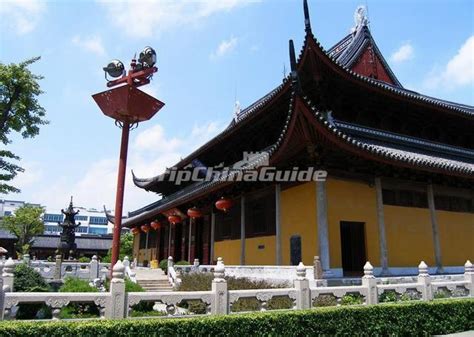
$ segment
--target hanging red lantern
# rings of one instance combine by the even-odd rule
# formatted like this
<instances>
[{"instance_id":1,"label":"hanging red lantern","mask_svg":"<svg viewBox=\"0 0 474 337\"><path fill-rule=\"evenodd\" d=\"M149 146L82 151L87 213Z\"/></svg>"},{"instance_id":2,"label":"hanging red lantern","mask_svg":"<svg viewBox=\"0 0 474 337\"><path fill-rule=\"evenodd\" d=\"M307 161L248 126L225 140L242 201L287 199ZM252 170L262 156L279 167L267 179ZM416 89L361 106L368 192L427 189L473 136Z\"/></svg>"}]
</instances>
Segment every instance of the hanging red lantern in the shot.
<instances>
[{"instance_id":1,"label":"hanging red lantern","mask_svg":"<svg viewBox=\"0 0 474 337\"><path fill-rule=\"evenodd\" d=\"M181 222L182 220L180 216L176 215L169 215L168 217L168 221L173 225L174 225Z\"/></svg>"},{"instance_id":2,"label":"hanging red lantern","mask_svg":"<svg viewBox=\"0 0 474 337\"><path fill-rule=\"evenodd\" d=\"M233 204L232 200L224 197L222 197L215 203L215 207L219 210L226 212L231 208Z\"/></svg>"},{"instance_id":3,"label":"hanging red lantern","mask_svg":"<svg viewBox=\"0 0 474 337\"><path fill-rule=\"evenodd\" d=\"M148 233L150 229L149 225L145 224L146 225L143 225L140 227L141 229L144 233Z\"/></svg>"},{"instance_id":4,"label":"hanging red lantern","mask_svg":"<svg viewBox=\"0 0 474 337\"><path fill-rule=\"evenodd\" d=\"M203 216L202 212L199 208L195 207L194 207L187 209L187 215L191 218L195 219L196 218L201 218Z\"/></svg>"},{"instance_id":5,"label":"hanging red lantern","mask_svg":"<svg viewBox=\"0 0 474 337\"><path fill-rule=\"evenodd\" d=\"M140 233L140 229L137 227L133 227L131 230L132 234L135 235L139 234Z\"/></svg>"},{"instance_id":6,"label":"hanging red lantern","mask_svg":"<svg viewBox=\"0 0 474 337\"><path fill-rule=\"evenodd\" d=\"M161 224L157 221L152 221L150 225L154 230L158 230L160 228Z\"/></svg>"}]
</instances>

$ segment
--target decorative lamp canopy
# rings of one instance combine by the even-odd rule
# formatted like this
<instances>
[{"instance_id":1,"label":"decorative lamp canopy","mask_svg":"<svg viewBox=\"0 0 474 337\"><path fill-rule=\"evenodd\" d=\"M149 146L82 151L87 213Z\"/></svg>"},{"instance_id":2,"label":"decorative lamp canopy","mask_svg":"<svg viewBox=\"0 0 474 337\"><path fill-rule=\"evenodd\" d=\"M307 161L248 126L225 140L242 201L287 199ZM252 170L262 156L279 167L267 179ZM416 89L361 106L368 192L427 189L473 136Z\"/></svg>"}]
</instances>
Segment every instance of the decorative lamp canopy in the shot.
<instances>
[{"instance_id":1,"label":"decorative lamp canopy","mask_svg":"<svg viewBox=\"0 0 474 337\"><path fill-rule=\"evenodd\" d=\"M182 218L180 216L176 215L169 215L168 217L168 221L172 224L174 225L181 222L182 220Z\"/></svg>"},{"instance_id":2,"label":"decorative lamp canopy","mask_svg":"<svg viewBox=\"0 0 474 337\"><path fill-rule=\"evenodd\" d=\"M143 225L140 227L141 229L144 233L148 233L150 229L150 226L146 224L144 225Z\"/></svg>"},{"instance_id":3,"label":"decorative lamp canopy","mask_svg":"<svg viewBox=\"0 0 474 337\"><path fill-rule=\"evenodd\" d=\"M195 219L196 218L201 218L203 216L202 212L199 208L195 207L194 207L187 209L187 215L191 218Z\"/></svg>"},{"instance_id":4,"label":"decorative lamp canopy","mask_svg":"<svg viewBox=\"0 0 474 337\"><path fill-rule=\"evenodd\" d=\"M232 207L233 203L233 202L231 199L223 197L222 197L215 203L215 207L219 210L226 212Z\"/></svg>"},{"instance_id":5,"label":"decorative lamp canopy","mask_svg":"<svg viewBox=\"0 0 474 337\"><path fill-rule=\"evenodd\" d=\"M133 227L131 230L132 234L135 235L139 234L140 233L140 229L137 227Z\"/></svg>"},{"instance_id":6,"label":"decorative lamp canopy","mask_svg":"<svg viewBox=\"0 0 474 337\"><path fill-rule=\"evenodd\" d=\"M157 221L152 221L150 224L150 225L154 230L158 230L160 228L161 224Z\"/></svg>"}]
</instances>

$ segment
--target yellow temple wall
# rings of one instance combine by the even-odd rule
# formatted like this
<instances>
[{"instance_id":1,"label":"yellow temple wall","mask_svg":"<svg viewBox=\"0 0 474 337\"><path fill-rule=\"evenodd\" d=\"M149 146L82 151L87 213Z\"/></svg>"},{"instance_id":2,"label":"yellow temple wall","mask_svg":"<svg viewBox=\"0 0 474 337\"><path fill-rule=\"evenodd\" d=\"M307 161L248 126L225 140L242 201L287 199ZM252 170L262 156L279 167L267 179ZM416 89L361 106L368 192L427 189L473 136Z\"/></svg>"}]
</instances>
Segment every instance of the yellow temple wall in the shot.
<instances>
[{"instance_id":1,"label":"yellow temple wall","mask_svg":"<svg viewBox=\"0 0 474 337\"><path fill-rule=\"evenodd\" d=\"M329 178L326 184L327 202L329 237L330 263L331 268L342 268L340 225L341 221L365 222L365 243L367 259L375 266L380 266L379 243L376 203L376 192L374 187L370 187L367 183Z\"/></svg>"},{"instance_id":2,"label":"yellow temple wall","mask_svg":"<svg viewBox=\"0 0 474 337\"><path fill-rule=\"evenodd\" d=\"M398 206L384 205L384 213L388 254L388 265L391 267L416 267L422 259L429 265L434 266L434 252L431 225L430 210L425 208L404 207Z\"/></svg>"},{"instance_id":3,"label":"yellow temple wall","mask_svg":"<svg viewBox=\"0 0 474 337\"><path fill-rule=\"evenodd\" d=\"M227 240L215 242L214 247L214 255L216 260L218 257L222 257L226 265L236 265L240 264L240 249L241 245L240 243L240 239L236 240Z\"/></svg>"},{"instance_id":4,"label":"yellow temple wall","mask_svg":"<svg viewBox=\"0 0 474 337\"><path fill-rule=\"evenodd\" d=\"M440 238L442 261L443 265L455 265L460 266L465 264L466 260L470 259L472 261L474 258L474 213L466 213L443 211L437 211L436 213L438 221Z\"/></svg>"},{"instance_id":5,"label":"yellow temple wall","mask_svg":"<svg viewBox=\"0 0 474 337\"><path fill-rule=\"evenodd\" d=\"M290 237L294 235L301 235L302 257L304 265L312 265L314 256L317 255L318 248L317 239L316 213L317 209L316 204L316 189L314 181L302 184L281 191L280 201L281 211L280 217L281 223L281 241L282 265L290 265ZM273 257L276 255L273 251Z\"/></svg>"},{"instance_id":6,"label":"yellow temple wall","mask_svg":"<svg viewBox=\"0 0 474 337\"><path fill-rule=\"evenodd\" d=\"M246 265L274 265L276 262L275 258L276 250L275 246L276 238L275 236L265 236L261 237L258 237L246 239L245 247L246 251L245 259ZM259 249L258 246L264 246L264 249Z\"/></svg>"}]
</instances>

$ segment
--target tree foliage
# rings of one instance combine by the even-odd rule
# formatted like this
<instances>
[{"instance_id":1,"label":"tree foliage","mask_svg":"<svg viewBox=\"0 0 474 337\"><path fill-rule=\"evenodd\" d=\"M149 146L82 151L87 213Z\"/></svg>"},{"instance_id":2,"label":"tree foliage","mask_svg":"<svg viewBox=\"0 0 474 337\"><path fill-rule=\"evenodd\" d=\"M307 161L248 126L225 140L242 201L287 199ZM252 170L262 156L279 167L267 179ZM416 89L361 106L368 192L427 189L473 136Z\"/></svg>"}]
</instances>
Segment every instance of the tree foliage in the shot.
<instances>
[{"instance_id":1,"label":"tree foliage","mask_svg":"<svg viewBox=\"0 0 474 337\"><path fill-rule=\"evenodd\" d=\"M44 233L44 224L41 218L42 213L44 212L43 208L29 205L25 205L17 209L14 214L4 217L1 226L11 232L18 240L16 243L16 249L22 253L27 253L33 241L33 236Z\"/></svg>"},{"instance_id":2,"label":"tree foliage","mask_svg":"<svg viewBox=\"0 0 474 337\"><path fill-rule=\"evenodd\" d=\"M120 240L120 244L119 259L122 260L126 256L127 256L132 259L133 253L133 234L129 233L126 233L121 235ZM109 249L108 253L107 254L103 259L104 260L101 261L110 263L111 261L112 249Z\"/></svg>"},{"instance_id":3,"label":"tree foliage","mask_svg":"<svg viewBox=\"0 0 474 337\"><path fill-rule=\"evenodd\" d=\"M45 109L38 103L38 97L42 92L38 83L43 77L32 73L27 67L39 60L41 57L36 57L17 64L12 64L6 65L0 62L0 142L6 145L11 142L9 136L12 131L20 133L23 138L33 137L38 135L40 126L49 123L45 118ZM24 172L21 167L11 162L11 160L19 160L20 158L11 152L6 150L0 150L0 193L4 193L19 192L19 189L6 183L14 178L20 172Z\"/></svg>"}]
</instances>

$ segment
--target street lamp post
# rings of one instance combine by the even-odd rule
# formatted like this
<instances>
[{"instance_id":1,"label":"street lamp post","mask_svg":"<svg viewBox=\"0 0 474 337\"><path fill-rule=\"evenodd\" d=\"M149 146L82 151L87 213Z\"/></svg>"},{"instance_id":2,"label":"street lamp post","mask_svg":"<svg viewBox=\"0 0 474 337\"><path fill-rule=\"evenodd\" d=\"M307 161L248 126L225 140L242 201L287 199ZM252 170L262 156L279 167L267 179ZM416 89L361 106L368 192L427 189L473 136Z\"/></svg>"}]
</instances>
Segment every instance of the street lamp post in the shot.
<instances>
[{"instance_id":1,"label":"street lamp post","mask_svg":"<svg viewBox=\"0 0 474 337\"><path fill-rule=\"evenodd\" d=\"M150 47L146 47L140 54L138 61L134 58L127 74L121 61L115 60L111 61L108 66L103 68L105 72L105 76L108 81L107 86L115 88L92 95L93 98L105 115L114 119L116 125L122 129L115 207L111 265L114 266L117 261L119 256L123 206L124 189L129 137L130 130L136 127L138 123L151 119L164 105L164 103L136 88L150 83L151 76L159 70L154 65L156 62L156 52ZM118 78L115 80L108 80L107 75Z\"/></svg>"}]
</instances>

